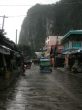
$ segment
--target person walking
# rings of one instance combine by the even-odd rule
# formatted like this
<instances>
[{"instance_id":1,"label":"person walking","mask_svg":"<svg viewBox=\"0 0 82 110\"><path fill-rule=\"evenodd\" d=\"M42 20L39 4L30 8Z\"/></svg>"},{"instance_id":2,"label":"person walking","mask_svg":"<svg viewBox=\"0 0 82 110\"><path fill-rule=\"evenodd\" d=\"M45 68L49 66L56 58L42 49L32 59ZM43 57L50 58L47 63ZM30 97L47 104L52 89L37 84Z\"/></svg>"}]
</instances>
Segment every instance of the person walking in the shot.
<instances>
[{"instance_id":1,"label":"person walking","mask_svg":"<svg viewBox=\"0 0 82 110\"><path fill-rule=\"evenodd\" d=\"M50 52L50 61L52 66L54 67L54 46L52 44Z\"/></svg>"}]
</instances>

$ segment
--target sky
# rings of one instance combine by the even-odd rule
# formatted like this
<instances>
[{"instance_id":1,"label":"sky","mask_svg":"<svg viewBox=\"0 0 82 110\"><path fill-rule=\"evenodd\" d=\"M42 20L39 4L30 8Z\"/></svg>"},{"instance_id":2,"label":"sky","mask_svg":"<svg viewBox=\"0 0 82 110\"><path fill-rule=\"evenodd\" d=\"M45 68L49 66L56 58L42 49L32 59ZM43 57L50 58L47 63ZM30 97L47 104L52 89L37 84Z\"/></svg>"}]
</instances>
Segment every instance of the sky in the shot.
<instances>
[{"instance_id":1,"label":"sky","mask_svg":"<svg viewBox=\"0 0 82 110\"><path fill-rule=\"evenodd\" d=\"M17 43L19 39L19 35L21 28L22 23L24 19L24 18L26 15L28 11L28 9L35 5L36 3L45 4L51 4L56 2L60 0L0 0L0 29L2 29L2 25L4 29L7 34L6 35L9 39L15 42L16 42L16 29L17 31ZM3 24L3 17L5 14L4 25Z\"/></svg>"}]
</instances>

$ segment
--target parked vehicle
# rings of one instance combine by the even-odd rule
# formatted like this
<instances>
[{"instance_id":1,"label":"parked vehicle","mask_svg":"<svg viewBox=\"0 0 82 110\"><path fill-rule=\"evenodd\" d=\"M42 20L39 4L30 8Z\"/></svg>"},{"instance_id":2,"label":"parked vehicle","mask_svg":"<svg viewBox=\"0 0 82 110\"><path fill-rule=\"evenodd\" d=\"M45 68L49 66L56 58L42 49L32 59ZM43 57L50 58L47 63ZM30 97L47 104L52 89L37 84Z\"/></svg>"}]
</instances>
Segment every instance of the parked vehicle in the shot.
<instances>
[{"instance_id":1,"label":"parked vehicle","mask_svg":"<svg viewBox=\"0 0 82 110\"><path fill-rule=\"evenodd\" d=\"M71 67L71 71L75 73L82 72L82 50L78 50L69 54L72 56L71 60L73 63ZM70 65L69 64L69 66L70 66Z\"/></svg>"},{"instance_id":2,"label":"parked vehicle","mask_svg":"<svg viewBox=\"0 0 82 110\"><path fill-rule=\"evenodd\" d=\"M55 56L55 62L54 66L57 67L64 67L64 63L65 59L63 55L59 54L61 55L57 56L59 55Z\"/></svg>"},{"instance_id":3,"label":"parked vehicle","mask_svg":"<svg viewBox=\"0 0 82 110\"><path fill-rule=\"evenodd\" d=\"M28 61L24 61L24 68L26 69L30 69L31 67L32 61L30 60L26 60Z\"/></svg>"},{"instance_id":4,"label":"parked vehicle","mask_svg":"<svg viewBox=\"0 0 82 110\"><path fill-rule=\"evenodd\" d=\"M71 71L75 73L82 72L82 62L81 64L77 64L75 63L72 68Z\"/></svg>"},{"instance_id":5,"label":"parked vehicle","mask_svg":"<svg viewBox=\"0 0 82 110\"><path fill-rule=\"evenodd\" d=\"M39 60L41 59L37 58L36 59L32 59L32 62L36 65L40 64L39 63Z\"/></svg>"}]
</instances>

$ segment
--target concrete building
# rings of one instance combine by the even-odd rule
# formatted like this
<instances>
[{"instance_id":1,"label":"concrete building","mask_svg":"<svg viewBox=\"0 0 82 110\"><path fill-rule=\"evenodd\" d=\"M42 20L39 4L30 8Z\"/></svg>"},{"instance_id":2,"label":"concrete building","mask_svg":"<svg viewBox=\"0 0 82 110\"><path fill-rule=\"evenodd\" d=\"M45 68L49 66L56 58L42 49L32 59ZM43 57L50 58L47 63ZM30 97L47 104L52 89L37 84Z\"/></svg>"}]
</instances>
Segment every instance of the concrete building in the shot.
<instances>
[{"instance_id":1,"label":"concrete building","mask_svg":"<svg viewBox=\"0 0 82 110\"><path fill-rule=\"evenodd\" d=\"M56 45L59 50L63 48L63 46L61 44L61 39L64 37L62 36L48 36L46 40L45 41L45 47L47 50L47 55L49 53L52 45L55 47Z\"/></svg>"},{"instance_id":2,"label":"concrete building","mask_svg":"<svg viewBox=\"0 0 82 110\"><path fill-rule=\"evenodd\" d=\"M64 47L64 53L69 53L81 48L82 48L82 30L72 30L70 31L66 34L65 35L62 40L62 44Z\"/></svg>"},{"instance_id":3,"label":"concrete building","mask_svg":"<svg viewBox=\"0 0 82 110\"><path fill-rule=\"evenodd\" d=\"M72 30L67 33L65 35L61 42L62 42L63 47L64 45L63 54L65 54L65 63L66 67L68 67L73 68L71 67L75 64L72 62L76 62L72 60L75 58L75 52L77 56L77 59L80 59L80 61L78 60L80 63L82 58L82 57L79 56L81 56L80 52L82 51L82 30Z\"/></svg>"}]
</instances>

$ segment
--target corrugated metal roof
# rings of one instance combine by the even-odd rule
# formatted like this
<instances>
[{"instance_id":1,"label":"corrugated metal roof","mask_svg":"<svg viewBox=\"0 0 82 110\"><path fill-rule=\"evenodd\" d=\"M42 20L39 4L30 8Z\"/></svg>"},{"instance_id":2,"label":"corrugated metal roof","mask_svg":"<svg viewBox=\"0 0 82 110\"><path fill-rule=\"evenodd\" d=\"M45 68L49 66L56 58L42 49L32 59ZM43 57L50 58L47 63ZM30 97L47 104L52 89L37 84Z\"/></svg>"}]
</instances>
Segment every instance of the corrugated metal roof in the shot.
<instances>
[{"instance_id":1,"label":"corrugated metal roof","mask_svg":"<svg viewBox=\"0 0 82 110\"><path fill-rule=\"evenodd\" d=\"M71 35L72 34L82 34L82 30L73 30L69 31L66 35L65 33L64 37L67 37Z\"/></svg>"},{"instance_id":2,"label":"corrugated metal roof","mask_svg":"<svg viewBox=\"0 0 82 110\"><path fill-rule=\"evenodd\" d=\"M75 49L77 48L73 49L75 48L69 48L71 49L67 49L62 52L62 54L71 54L78 53L82 53L82 48Z\"/></svg>"},{"instance_id":3,"label":"corrugated metal roof","mask_svg":"<svg viewBox=\"0 0 82 110\"><path fill-rule=\"evenodd\" d=\"M11 55L10 54L10 49L6 47L0 45L0 53L5 54Z\"/></svg>"},{"instance_id":4,"label":"corrugated metal roof","mask_svg":"<svg viewBox=\"0 0 82 110\"><path fill-rule=\"evenodd\" d=\"M65 34L62 40L62 42L66 39L71 35L73 34L74 36L74 34L77 35L82 35L82 30L70 30L69 32Z\"/></svg>"}]
</instances>

